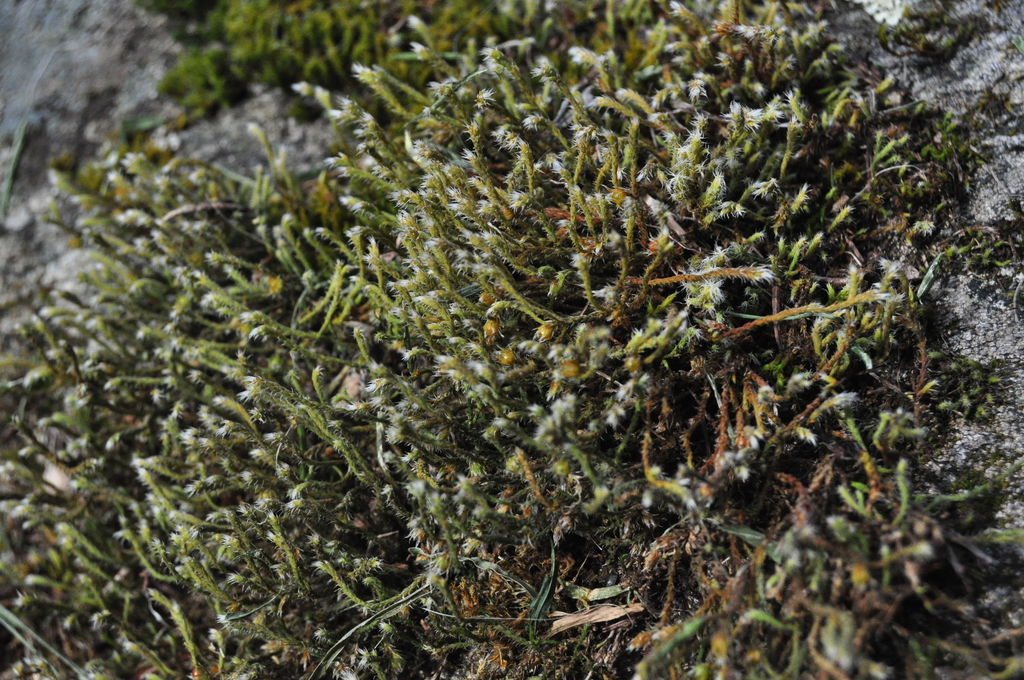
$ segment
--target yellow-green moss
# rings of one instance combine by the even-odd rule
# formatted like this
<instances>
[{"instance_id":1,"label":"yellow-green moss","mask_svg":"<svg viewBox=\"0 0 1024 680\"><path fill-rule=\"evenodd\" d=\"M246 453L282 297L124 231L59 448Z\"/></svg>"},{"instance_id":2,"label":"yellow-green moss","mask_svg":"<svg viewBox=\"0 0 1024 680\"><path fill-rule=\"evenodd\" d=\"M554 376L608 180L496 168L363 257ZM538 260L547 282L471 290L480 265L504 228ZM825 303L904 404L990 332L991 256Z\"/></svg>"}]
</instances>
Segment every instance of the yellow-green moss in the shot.
<instances>
[{"instance_id":1,"label":"yellow-green moss","mask_svg":"<svg viewBox=\"0 0 1024 680\"><path fill-rule=\"evenodd\" d=\"M353 89L353 65L382 66L408 85L420 90L441 73L415 58L415 45L424 44L447 58L466 50L473 52L487 41L515 41L517 52L558 54L578 39L593 49L605 50L614 40L608 37L615 32L627 37L622 42L627 52L641 49L642 37L635 34L635 27L653 16L649 3L641 0L574 0L559 2L553 10L539 0L504 0L488 3L471 0L438 3L432 0L301 0L222 0L202 12L190 6L160 5L160 11L202 19L193 25L195 38L204 46L189 50L163 80L159 90L177 99L196 115L234 104L245 94L247 83L258 82L287 89L300 80L332 89Z\"/></svg>"}]
</instances>

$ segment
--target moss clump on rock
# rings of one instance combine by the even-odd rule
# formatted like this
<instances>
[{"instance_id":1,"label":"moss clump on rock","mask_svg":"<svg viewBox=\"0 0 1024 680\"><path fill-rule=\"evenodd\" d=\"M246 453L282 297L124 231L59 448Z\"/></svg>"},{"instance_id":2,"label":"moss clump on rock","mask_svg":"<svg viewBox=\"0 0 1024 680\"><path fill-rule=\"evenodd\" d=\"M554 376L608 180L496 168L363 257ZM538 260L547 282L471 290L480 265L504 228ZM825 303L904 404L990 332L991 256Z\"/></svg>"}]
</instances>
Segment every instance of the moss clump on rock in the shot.
<instances>
[{"instance_id":1,"label":"moss clump on rock","mask_svg":"<svg viewBox=\"0 0 1024 680\"><path fill-rule=\"evenodd\" d=\"M342 133L331 170L300 185L277 159L249 184L156 152L112 156L66 183L88 216L68 229L102 255L87 298L55 298L25 331L39 349L38 365L5 383L2 398L25 404L15 419L27 443L3 458L9 484L2 517L14 551L0 573L0 592L15 615L96 677L479 677L736 677L927 678L939 672L1011 676L1021 659L978 642L982 624L962 600L974 547L929 513L935 502L910 492L910 471L933 389L917 284L887 255L913 245L926 251L935 205L951 197L958 178L929 151L949 144L942 121L897 105L891 82L866 81L846 72L822 28L784 4L729 1L652 14L641 49L528 53L507 45L451 56L423 46L414 54L440 77L422 92L376 66L356 75L388 109L385 125L356 102L307 87ZM63 660L38 647L5 671L11 677L68 672Z\"/></svg>"},{"instance_id":2,"label":"moss clump on rock","mask_svg":"<svg viewBox=\"0 0 1024 680\"><path fill-rule=\"evenodd\" d=\"M238 102L245 94L247 84L256 82L287 89L300 80L331 89L354 90L353 65L384 66L390 74L418 90L441 75L411 52L417 44L424 44L446 57L480 48L486 40L514 42L519 53L557 53L580 39L590 47L601 51L620 40L627 50L638 50L643 38L635 34L636 26L649 23L652 15L649 3L639 0L564 0L550 7L536 0L506 0L490 3L467 0L436 2L429 0L304 0L296 3L279 0L221 0L210 7L165 3L154 7L173 16L193 16L192 32L183 35L187 42L200 43L184 55L159 86L162 93L173 96L198 116ZM310 113L300 105L295 112Z\"/></svg>"}]
</instances>

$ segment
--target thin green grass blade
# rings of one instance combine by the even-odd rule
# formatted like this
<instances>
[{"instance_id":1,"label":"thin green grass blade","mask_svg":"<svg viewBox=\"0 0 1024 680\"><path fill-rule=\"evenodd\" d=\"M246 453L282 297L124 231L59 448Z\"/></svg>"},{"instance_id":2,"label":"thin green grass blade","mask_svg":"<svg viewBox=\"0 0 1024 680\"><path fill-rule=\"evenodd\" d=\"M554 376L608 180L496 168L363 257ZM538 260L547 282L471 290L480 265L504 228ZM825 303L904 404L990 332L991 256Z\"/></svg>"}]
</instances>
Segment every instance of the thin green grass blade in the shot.
<instances>
[{"instance_id":1,"label":"thin green grass blade","mask_svg":"<svg viewBox=\"0 0 1024 680\"><path fill-rule=\"evenodd\" d=\"M28 121L26 120L21 123L16 131L11 159L2 189L0 189L0 218L6 217L10 202L12 191L14 178L24 146L24 142L27 130Z\"/></svg>"},{"instance_id":2,"label":"thin green grass blade","mask_svg":"<svg viewBox=\"0 0 1024 680\"><path fill-rule=\"evenodd\" d=\"M341 637L328 651L313 669L307 680L317 680L323 677L327 670L331 667L341 654L348 639L360 631L368 627L388 618L415 601L429 589L430 585L424 585L356 625Z\"/></svg>"},{"instance_id":3,"label":"thin green grass blade","mask_svg":"<svg viewBox=\"0 0 1024 680\"><path fill-rule=\"evenodd\" d=\"M77 676L83 680L89 680L93 676L62 654L13 613L0 604L0 623L20 642L29 649L34 649L35 643L56 657L74 671Z\"/></svg>"}]
</instances>

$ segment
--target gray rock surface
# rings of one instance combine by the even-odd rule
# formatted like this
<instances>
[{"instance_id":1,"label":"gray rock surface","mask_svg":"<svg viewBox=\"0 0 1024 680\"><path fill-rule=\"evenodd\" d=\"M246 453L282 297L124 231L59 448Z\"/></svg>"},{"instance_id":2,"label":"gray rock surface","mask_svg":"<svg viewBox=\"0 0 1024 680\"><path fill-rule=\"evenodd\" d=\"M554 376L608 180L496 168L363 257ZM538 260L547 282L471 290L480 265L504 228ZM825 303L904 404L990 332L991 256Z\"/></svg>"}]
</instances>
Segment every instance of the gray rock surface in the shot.
<instances>
[{"instance_id":1,"label":"gray rock surface","mask_svg":"<svg viewBox=\"0 0 1024 680\"><path fill-rule=\"evenodd\" d=\"M896 78L897 84L917 100L927 101L934 109L952 112L970 132L972 144L988 161L973 179L964 213L947 230L947 236L966 226L995 227L1010 218L1009 201L1014 193L1024 193L1024 54L1013 41L1024 37L1024 0L1007 0L997 12L995 2L960 0L950 4L952 25L974 25L974 36L945 59L896 56L880 48L877 24L855 5L845 4L826 16L833 31L855 62L870 65ZM945 350L985 364L997 362L1002 391L1000 402L986 422L956 422L946 447L927 456L924 472L944 490L954 490L969 475L995 481L1024 459L1024 308L1014 309L1012 294L1024 277L1024 263L1018 262L992 274L950 273L932 289L930 301L936 306L937 327L943 330ZM1004 572L999 577L1007 583L985 594L981 605L996 628L1020 628L1024 621L1024 576ZM1019 469L1006 479L996 520L1002 528L1024 530L1024 470ZM1024 289L1017 301L1024 304ZM1018 546L1017 552L1024 557L1024 548Z\"/></svg>"},{"instance_id":2,"label":"gray rock surface","mask_svg":"<svg viewBox=\"0 0 1024 680\"><path fill-rule=\"evenodd\" d=\"M3 313L4 304L24 293L44 287L75 288L78 274L90 263L87 252L67 248L68 237L44 219L53 200L69 220L74 218L74 206L56 194L48 176L48 161L66 152L83 162L94 156L103 143L117 138L123 122L148 117L173 121L185 112L171 100L157 93L157 85L183 48L171 36L167 19L140 9L133 0L0 0L0 187L10 172L19 128L25 125L25 141L15 172L8 215L0 217L0 345L16 319ZM250 122L261 126L275 149L285 152L292 166L299 171L317 167L328 154L333 137L328 123L300 124L286 115L287 97L281 91L259 88L240 106L176 132L159 127L154 136L184 155L215 163L249 176L266 158L260 143L248 130Z\"/></svg>"},{"instance_id":3,"label":"gray rock surface","mask_svg":"<svg viewBox=\"0 0 1024 680\"><path fill-rule=\"evenodd\" d=\"M0 1L0 183L12 172L15 142L20 127L24 126L24 146L17 163L8 214L0 219L0 301L4 302L33 285L73 285L77 274L88 262L83 252L66 249L66 237L41 219L54 195L47 176L47 162L65 151L84 158L94 154L102 140L117 131L119 117L156 112L155 86L161 73L171 64L177 48L159 18L147 15L129 2L73 0Z\"/></svg>"},{"instance_id":4,"label":"gray rock surface","mask_svg":"<svg viewBox=\"0 0 1024 680\"><path fill-rule=\"evenodd\" d=\"M967 216L976 223L991 224L1008 216L1007 203L1010 194L1024 191L1024 55L1013 41L1024 37L1024 1L1006 0L997 12L993 0L958 0L950 3L951 25L974 26L973 37L946 58L934 59L918 56L897 56L885 51L879 43L876 23L856 5L843 2L838 10L825 14L833 32L851 56L851 62L869 64L896 78L898 84L916 99L926 101L936 109L953 113L969 128L978 126L973 135L976 148L990 160L975 181ZM921 9L934 8L927 2Z\"/></svg>"},{"instance_id":5,"label":"gray rock surface","mask_svg":"<svg viewBox=\"0 0 1024 680\"><path fill-rule=\"evenodd\" d=\"M926 459L924 471L945 490L964 489L963 479L996 484L1000 507L994 515L999 528L1024 530L1024 371L1024 329L1019 312L998 281L971 274L958 274L946 278L934 293L939 313L939 323L950 329L945 335L945 350L986 364L996 362L1001 391L999 402L992 410L990 417L980 422L956 422L951 439L942 450L932 452ZM1006 582L985 595L982 602L986 617L1002 630L1024 626L1024 574L1003 570L999 577ZM1024 546L1016 545L1017 558L1024 557ZM1015 289L1014 280L1002 274L1011 289Z\"/></svg>"}]
</instances>

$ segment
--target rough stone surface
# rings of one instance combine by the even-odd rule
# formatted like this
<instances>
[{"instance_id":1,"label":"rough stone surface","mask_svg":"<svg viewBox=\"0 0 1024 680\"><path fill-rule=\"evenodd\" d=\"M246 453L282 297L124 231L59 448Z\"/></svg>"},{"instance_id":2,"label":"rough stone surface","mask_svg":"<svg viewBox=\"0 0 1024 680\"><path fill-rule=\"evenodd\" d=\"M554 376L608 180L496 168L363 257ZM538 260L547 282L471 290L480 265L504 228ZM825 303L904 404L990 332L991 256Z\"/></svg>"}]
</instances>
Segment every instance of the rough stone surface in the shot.
<instances>
[{"instance_id":1,"label":"rough stone surface","mask_svg":"<svg viewBox=\"0 0 1024 680\"><path fill-rule=\"evenodd\" d=\"M74 286L75 275L88 263L84 253L67 249L64 235L41 219L54 195L47 176L47 162L65 151L84 158L94 153L104 138L116 132L119 118L155 112L155 86L160 73L171 63L177 48L158 17L149 16L129 2L72 0L10 0L0 3L0 183L11 173L15 139L19 128L25 125L24 146L16 167L11 202L7 215L0 218L0 303L33 286Z\"/></svg>"},{"instance_id":2,"label":"rough stone surface","mask_svg":"<svg viewBox=\"0 0 1024 680\"><path fill-rule=\"evenodd\" d=\"M74 219L74 206L58 198L48 175L48 161L66 152L82 162L94 156L104 142L117 139L122 122L152 117L172 122L184 113L178 105L157 93L157 85L183 48L171 37L167 19L141 10L133 0L0 0L0 187L11 170L14 144L20 126L26 125L25 143L16 167L11 202L6 216L0 216L0 348L15 319L3 313L5 303L21 294L44 287L75 288L78 274L90 263L87 252L67 248L67 236L45 220L53 199L67 218ZM287 97L281 91L259 88L240 106L175 132L159 127L154 135L183 155L208 161L249 176L266 158L259 141L248 131L250 122L261 126L275 149L285 152L291 165L298 171L319 167L328 153L333 136L328 123L300 124L286 115Z\"/></svg>"},{"instance_id":3,"label":"rough stone surface","mask_svg":"<svg viewBox=\"0 0 1024 680\"><path fill-rule=\"evenodd\" d=\"M1000 503L995 519L1000 528L1024 530L1024 354L1024 325L1012 299L998 281L972 274L948 276L934 293L938 307L940 325L950 330L944 334L945 350L987 364L996 362L1002 396L988 418L981 422L957 422L946 448L931 453L925 464L926 473L945 490L964 489L963 479L993 482L1005 476L999 493ZM981 603L986 617L1002 629L1019 628L1024 624L1024 574L1002 569L998 577L1006 583L985 594ZM1024 555L1024 547L1009 548L1016 553L1016 565ZM1014 281L1003 271L1004 284L1015 290Z\"/></svg>"},{"instance_id":4,"label":"rough stone surface","mask_svg":"<svg viewBox=\"0 0 1024 680\"><path fill-rule=\"evenodd\" d=\"M1009 217L1009 202L1014 193L1024 192L1024 55L1013 41L1024 36L1024 0L1006 0L997 12L998 2L973 0L960 0L950 5L953 24L976 26L973 38L943 60L892 55L880 47L877 25L857 6L844 4L825 17L855 63L872 66L889 75L916 100L925 100L932 108L952 112L970 132L973 145L988 161L973 179L964 213L950 231L970 225L993 227ZM1002 391L1000 401L986 422L956 422L945 449L931 453L925 464L925 472L944 490L955 490L968 473L994 481L1024 459L1024 305L1015 310L1013 293L1024 278L1024 262L1013 262L1011 266L990 274L952 273L932 288L930 301L936 306L937 327L943 330L944 350L986 364L997 362ZM1024 620L1024 576L1002 568L998 577L1007 583L986 593L980 603L983 613L994 625L994 629L1020 628ZM1024 470L1019 469L1007 478L996 519L1001 528L1024 530ZM1024 290L1020 291L1018 303L1024 303Z\"/></svg>"},{"instance_id":5,"label":"rough stone surface","mask_svg":"<svg viewBox=\"0 0 1024 680\"><path fill-rule=\"evenodd\" d=\"M877 26L869 16L855 5L845 4L825 17L855 63L870 64L890 75L916 99L925 101L937 109L952 112L968 126L977 126L973 137L976 146L990 161L975 180L968 216L978 223L992 223L1006 216L1009 194L1024 191L1024 55L1013 41L1024 36L1024 1L1006 0L997 12L994 0L958 0L950 4L951 24L974 26L974 36L945 59L893 55L881 48L877 35Z\"/></svg>"}]
</instances>

